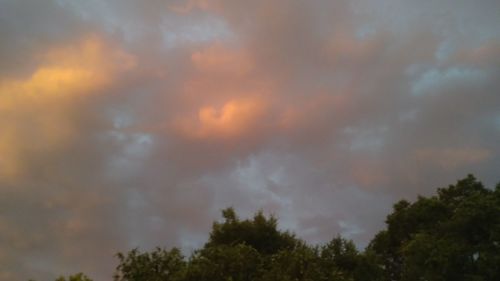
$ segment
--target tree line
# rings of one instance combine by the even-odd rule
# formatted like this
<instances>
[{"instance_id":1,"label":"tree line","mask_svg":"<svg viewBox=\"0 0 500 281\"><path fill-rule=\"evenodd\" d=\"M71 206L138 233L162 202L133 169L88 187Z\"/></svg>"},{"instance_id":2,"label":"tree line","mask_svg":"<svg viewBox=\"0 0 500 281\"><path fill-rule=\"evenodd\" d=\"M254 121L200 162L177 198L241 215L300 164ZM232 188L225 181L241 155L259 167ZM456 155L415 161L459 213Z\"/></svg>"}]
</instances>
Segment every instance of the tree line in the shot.
<instances>
[{"instance_id":1,"label":"tree line","mask_svg":"<svg viewBox=\"0 0 500 281\"><path fill-rule=\"evenodd\" d=\"M403 200L394 204L392 213L387 216L385 229L377 233L365 250L359 251L353 242L340 236L323 245L310 245L290 232L278 230L275 216L266 216L259 211L250 219L240 219L232 207L222 211L223 222L214 222L207 244L186 258L178 248L166 249L160 248L147 252L142 252L137 249L117 254L118 263L113 276L113 281L366 281L392 281L443 280L500 281L500 183L493 189L486 188L474 176L470 175L445 188L439 188L434 196L420 197L413 203ZM55 281L93 281L83 273L60 278Z\"/></svg>"}]
</instances>

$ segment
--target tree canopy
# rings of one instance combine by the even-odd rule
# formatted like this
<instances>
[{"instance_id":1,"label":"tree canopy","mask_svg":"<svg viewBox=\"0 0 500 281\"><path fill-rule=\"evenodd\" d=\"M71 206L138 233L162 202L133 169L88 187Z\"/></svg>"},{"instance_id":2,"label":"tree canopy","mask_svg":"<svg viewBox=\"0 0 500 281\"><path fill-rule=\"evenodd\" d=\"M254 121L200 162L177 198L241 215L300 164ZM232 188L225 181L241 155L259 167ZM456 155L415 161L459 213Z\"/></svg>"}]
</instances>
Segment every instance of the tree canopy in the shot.
<instances>
[{"instance_id":1,"label":"tree canopy","mask_svg":"<svg viewBox=\"0 0 500 281\"><path fill-rule=\"evenodd\" d=\"M380 267L384 268L385 280L500 280L500 187L493 190L486 188L471 175L446 188L438 188L437 195L430 197L420 197L413 204L403 200L394 205L394 211L386 218L387 228L376 235L367 250L375 254Z\"/></svg>"},{"instance_id":2,"label":"tree canopy","mask_svg":"<svg viewBox=\"0 0 500 281\"><path fill-rule=\"evenodd\" d=\"M393 212L386 217L386 228L379 232L364 251L359 251L353 242L338 235L324 245L310 245L289 232L278 230L278 220L273 216L267 217L261 212L257 212L252 219L241 220L232 207L222 211L223 222L214 222L207 244L185 258L177 247L169 250L158 248L150 252L141 252L137 249L117 254L118 262L114 276L114 281L288 281L343 281L386 280L390 281L437 280L468 280L487 281L500 280L500 184L494 189L485 188L473 175L469 176L445 188L439 188L436 195L428 197L420 196L414 203L404 200L394 203ZM55 281L92 281L81 273L67 278L61 277Z\"/></svg>"}]
</instances>

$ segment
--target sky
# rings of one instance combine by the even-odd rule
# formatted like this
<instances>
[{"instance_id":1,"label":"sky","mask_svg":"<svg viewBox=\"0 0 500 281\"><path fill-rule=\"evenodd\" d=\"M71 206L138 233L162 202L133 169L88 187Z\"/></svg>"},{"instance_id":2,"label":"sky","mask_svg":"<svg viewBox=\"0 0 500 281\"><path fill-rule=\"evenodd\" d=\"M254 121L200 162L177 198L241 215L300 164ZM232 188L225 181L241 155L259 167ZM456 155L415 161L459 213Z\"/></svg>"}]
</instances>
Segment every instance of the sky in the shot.
<instances>
[{"instance_id":1,"label":"sky","mask_svg":"<svg viewBox=\"0 0 500 281\"><path fill-rule=\"evenodd\" d=\"M213 221L220 219L220 209L233 206L243 219L260 210L278 217L280 229L288 229L310 243L324 243L339 234L353 240L362 249L382 227L396 200L432 194L437 187L444 187L472 173L490 188L500 181L500 2L496 0L350 0L262 0L246 1L224 0L86 0L0 0L0 280L53 280L57 275L84 272L97 281L110 280L117 261L114 254L136 248L150 251L154 246L179 247L187 254L205 243Z\"/></svg>"}]
</instances>

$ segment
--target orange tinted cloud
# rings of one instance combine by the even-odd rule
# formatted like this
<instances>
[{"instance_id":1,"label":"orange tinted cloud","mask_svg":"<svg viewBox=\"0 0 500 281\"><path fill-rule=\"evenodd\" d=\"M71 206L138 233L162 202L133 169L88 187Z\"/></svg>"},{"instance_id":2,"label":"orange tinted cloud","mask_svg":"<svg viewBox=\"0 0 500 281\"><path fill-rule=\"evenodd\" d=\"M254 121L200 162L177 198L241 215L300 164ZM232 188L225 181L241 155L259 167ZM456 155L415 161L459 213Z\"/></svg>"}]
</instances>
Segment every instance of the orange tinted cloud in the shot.
<instances>
[{"instance_id":1,"label":"orange tinted cloud","mask_svg":"<svg viewBox=\"0 0 500 281\"><path fill-rule=\"evenodd\" d=\"M236 138L251 133L252 130L264 116L268 107L268 103L263 99L259 97L247 97L230 100L225 103L219 108L212 106L206 106L202 107L198 110L196 118L186 119L182 119L177 122L177 126L185 136L200 139L217 139Z\"/></svg>"},{"instance_id":2,"label":"orange tinted cloud","mask_svg":"<svg viewBox=\"0 0 500 281\"><path fill-rule=\"evenodd\" d=\"M271 86L254 74L254 62L249 54L244 49L235 49L216 43L191 54L191 63L194 69L193 75L187 79L183 86L180 97L185 103L186 107L184 111L193 113L186 113L174 121L174 127L185 137L197 139L229 139L238 138L253 132L257 134L253 129L260 128L263 123L259 123L269 111L272 95Z\"/></svg>"},{"instance_id":3,"label":"orange tinted cloud","mask_svg":"<svg viewBox=\"0 0 500 281\"><path fill-rule=\"evenodd\" d=\"M252 70L254 66L252 61L248 54L241 50L231 50L219 44L215 44L210 47L192 54L191 60L196 68L200 71L204 72L229 74L232 75L243 75L247 74Z\"/></svg>"},{"instance_id":4,"label":"orange tinted cloud","mask_svg":"<svg viewBox=\"0 0 500 281\"><path fill-rule=\"evenodd\" d=\"M28 77L16 79L5 79L0 82L0 156L0 179L12 177L22 172L23 152L46 151L59 146L77 134L71 120L75 97L95 94L104 87L111 84L117 72L130 70L136 64L133 57L120 50L114 49L97 36L87 36L78 43L49 50L40 56L44 62Z\"/></svg>"},{"instance_id":5,"label":"orange tinted cloud","mask_svg":"<svg viewBox=\"0 0 500 281\"><path fill-rule=\"evenodd\" d=\"M118 71L128 70L135 66L135 61L133 57L120 50L115 50L106 45L99 37L93 36L89 36L76 45L57 48L49 51L41 56L46 62L35 70L30 77L23 79L15 79L5 80L0 82L0 110L7 110L15 105L24 104L30 100L36 100L49 99L54 96L73 95L82 93L89 94L94 93L95 90L111 82L114 74Z\"/></svg>"},{"instance_id":6,"label":"orange tinted cloud","mask_svg":"<svg viewBox=\"0 0 500 281\"><path fill-rule=\"evenodd\" d=\"M209 104L222 104L228 101L250 96L267 96L271 90L272 86L269 80L258 75L255 70L255 63L249 53L245 50L224 46L219 43L214 43L191 54L190 61L193 71L190 76L185 78L179 97L190 109L200 107Z\"/></svg>"}]
</instances>

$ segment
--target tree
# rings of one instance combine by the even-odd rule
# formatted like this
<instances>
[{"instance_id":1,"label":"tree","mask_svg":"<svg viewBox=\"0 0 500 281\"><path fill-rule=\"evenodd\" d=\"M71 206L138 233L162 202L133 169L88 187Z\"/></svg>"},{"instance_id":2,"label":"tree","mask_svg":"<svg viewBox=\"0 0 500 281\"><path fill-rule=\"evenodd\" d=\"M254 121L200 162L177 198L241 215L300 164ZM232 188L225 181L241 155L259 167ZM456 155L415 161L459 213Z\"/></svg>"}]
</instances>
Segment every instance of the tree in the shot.
<instances>
[{"instance_id":1,"label":"tree","mask_svg":"<svg viewBox=\"0 0 500 281\"><path fill-rule=\"evenodd\" d=\"M369 246L368 250L374 253L380 266L384 269L386 280L500 280L500 223L500 193L498 188L494 191L487 189L471 175L446 188L438 189L437 195L429 198L419 197L416 202L412 203L401 201L395 204L393 213L386 218L387 229L377 234Z\"/></svg>"},{"instance_id":2,"label":"tree","mask_svg":"<svg viewBox=\"0 0 500 281\"><path fill-rule=\"evenodd\" d=\"M214 222L208 243L205 247L210 247L220 245L230 245L245 244L252 247L262 254L266 255L273 254L283 249L290 249L294 247L297 241L294 236L287 232L282 232L277 229L277 219L272 216L266 219L261 210L254 215L253 220L239 220L233 208L227 208L222 211L222 215L225 220L224 223Z\"/></svg>"},{"instance_id":3,"label":"tree","mask_svg":"<svg viewBox=\"0 0 500 281\"><path fill-rule=\"evenodd\" d=\"M322 280L321 278L322 274L319 261L318 249L311 247L304 243L299 243L294 249L284 249L272 255L267 257L265 269L262 276L259 280L264 281L311 281Z\"/></svg>"},{"instance_id":4,"label":"tree","mask_svg":"<svg viewBox=\"0 0 500 281\"><path fill-rule=\"evenodd\" d=\"M251 246L243 244L235 245L220 245L208 247L198 251L191 257L187 270L185 281L251 281L256 280L260 274L260 270L262 262L260 254Z\"/></svg>"},{"instance_id":5,"label":"tree","mask_svg":"<svg viewBox=\"0 0 500 281\"><path fill-rule=\"evenodd\" d=\"M387 216L385 229L378 233L363 252L358 251L353 242L337 236L323 246L311 246L288 232L280 231L277 227L277 220L274 216L267 217L259 211L250 219L240 220L232 207L222 211L223 221L214 223L208 242L186 260L177 248L168 251L157 247L153 252L140 253L136 248L126 254L118 253L119 264L116 268L114 281L305 281L418 281L422 280L445 281L449 280L466 281L487 281L500 280L500 184L494 189L487 189L471 175L446 188L439 188L436 195L428 197L419 196L415 202L402 200L394 204L392 213ZM81 273L67 278L61 277L55 281L92 281Z\"/></svg>"},{"instance_id":6,"label":"tree","mask_svg":"<svg viewBox=\"0 0 500 281\"><path fill-rule=\"evenodd\" d=\"M183 280L185 272L186 263L183 256L176 247L169 251L161 248L156 248L153 252L147 253L149 252L142 253L135 249L132 250L125 255L121 253L116 254L119 260L114 277L114 281L174 281Z\"/></svg>"},{"instance_id":7,"label":"tree","mask_svg":"<svg viewBox=\"0 0 500 281\"><path fill-rule=\"evenodd\" d=\"M329 280L338 279L340 278L348 280L352 280L358 261L358 252L353 242L345 239L339 236L337 236L321 248L321 266L328 281Z\"/></svg>"}]
</instances>

